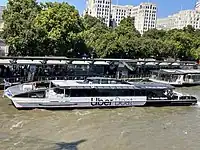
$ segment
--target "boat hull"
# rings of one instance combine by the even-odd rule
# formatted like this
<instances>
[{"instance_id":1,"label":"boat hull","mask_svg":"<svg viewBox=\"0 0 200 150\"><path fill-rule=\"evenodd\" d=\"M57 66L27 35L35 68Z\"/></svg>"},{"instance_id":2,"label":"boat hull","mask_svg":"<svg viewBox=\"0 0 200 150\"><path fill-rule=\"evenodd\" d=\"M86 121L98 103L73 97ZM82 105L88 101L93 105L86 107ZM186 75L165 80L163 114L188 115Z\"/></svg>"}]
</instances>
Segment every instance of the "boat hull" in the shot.
<instances>
[{"instance_id":1,"label":"boat hull","mask_svg":"<svg viewBox=\"0 0 200 150\"><path fill-rule=\"evenodd\" d=\"M178 100L174 101L175 100L171 101L146 101L148 102L144 105L147 106L161 107L164 106L189 106L196 105L197 104L197 100L193 100L183 101Z\"/></svg>"},{"instance_id":2,"label":"boat hull","mask_svg":"<svg viewBox=\"0 0 200 150\"><path fill-rule=\"evenodd\" d=\"M18 102L13 100L12 102L17 109L69 109L88 108L111 108L130 107L156 107L175 106L188 106L195 105L197 102L197 100L183 100L185 101L177 100L155 100L139 101L135 101L117 102L113 102L110 104L95 103L87 102L42 102L44 103L38 102Z\"/></svg>"}]
</instances>

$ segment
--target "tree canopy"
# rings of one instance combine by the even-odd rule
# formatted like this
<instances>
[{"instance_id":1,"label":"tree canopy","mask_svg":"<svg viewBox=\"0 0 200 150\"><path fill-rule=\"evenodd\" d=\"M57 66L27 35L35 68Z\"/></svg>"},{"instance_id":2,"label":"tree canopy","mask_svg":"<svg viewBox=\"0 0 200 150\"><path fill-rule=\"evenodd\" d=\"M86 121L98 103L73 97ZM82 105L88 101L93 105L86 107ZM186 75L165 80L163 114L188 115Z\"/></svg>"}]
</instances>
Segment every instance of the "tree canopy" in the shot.
<instances>
[{"instance_id":1,"label":"tree canopy","mask_svg":"<svg viewBox=\"0 0 200 150\"><path fill-rule=\"evenodd\" d=\"M114 58L141 58L152 57L160 59L170 57L183 60L200 59L200 30L196 30L191 26L184 27L183 29L175 29L167 31L154 29L151 29L145 32L141 35L136 29L134 25L134 18L128 17L123 19L117 27L111 28L106 26L100 19L87 15L80 17L78 11L72 6L65 2L60 3L56 2L41 3L39 4L34 0L8 0L7 6L3 13L4 27L2 35L9 47L9 55L36 56L54 55L55 56L80 57L85 54L89 56L105 58L111 57Z\"/></svg>"}]
</instances>

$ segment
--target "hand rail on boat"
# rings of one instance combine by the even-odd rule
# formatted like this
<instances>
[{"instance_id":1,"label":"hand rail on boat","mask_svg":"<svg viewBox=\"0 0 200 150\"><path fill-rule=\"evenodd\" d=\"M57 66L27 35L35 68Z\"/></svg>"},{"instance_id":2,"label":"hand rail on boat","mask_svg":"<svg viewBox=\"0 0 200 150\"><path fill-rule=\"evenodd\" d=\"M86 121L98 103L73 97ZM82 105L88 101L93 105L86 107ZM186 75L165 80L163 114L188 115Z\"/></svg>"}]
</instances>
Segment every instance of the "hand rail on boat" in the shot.
<instances>
[{"instance_id":1,"label":"hand rail on boat","mask_svg":"<svg viewBox=\"0 0 200 150\"><path fill-rule=\"evenodd\" d=\"M95 77L93 76L87 76L83 75L77 76L69 76L65 75L67 76L36 76L35 75L34 80L28 80L28 77L18 77L4 78L0 78L0 85L4 85L4 80L5 80L13 85L26 82L37 81L54 80L84 80L88 77ZM123 77L119 79L125 80L134 79L147 79L151 76L146 74L139 74L137 75L132 75L127 78L123 78ZM100 77L106 77L111 78L114 76L110 76L106 75L104 76L97 76Z\"/></svg>"}]
</instances>

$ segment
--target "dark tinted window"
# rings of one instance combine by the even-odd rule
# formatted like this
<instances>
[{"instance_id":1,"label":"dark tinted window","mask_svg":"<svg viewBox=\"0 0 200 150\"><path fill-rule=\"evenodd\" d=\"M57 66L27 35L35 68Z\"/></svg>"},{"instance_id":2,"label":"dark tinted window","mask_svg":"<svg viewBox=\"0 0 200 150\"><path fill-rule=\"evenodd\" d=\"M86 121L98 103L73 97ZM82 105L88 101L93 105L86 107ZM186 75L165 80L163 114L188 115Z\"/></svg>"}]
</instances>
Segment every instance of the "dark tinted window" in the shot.
<instances>
[{"instance_id":1,"label":"dark tinted window","mask_svg":"<svg viewBox=\"0 0 200 150\"><path fill-rule=\"evenodd\" d=\"M68 94L72 97L101 97L122 96L142 96L146 95L144 93L146 92L142 91L144 92L143 94L141 90L122 89L71 89L70 91L72 92L66 92L66 97Z\"/></svg>"},{"instance_id":2,"label":"dark tinted window","mask_svg":"<svg viewBox=\"0 0 200 150\"><path fill-rule=\"evenodd\" d=\"M29 97L28 94L29 93L22 93L24 94L20 94L13 97L23 97L21 98Z\"/></svg>"},{"instance_id":3,"label":"dark tinted window","mask_svg":"<svg viewBox=\"0 0 200 150\"><path fill-rule=\"evenodd\" d=\"M72 89L71 92L71 97L90 97L91 95L91 91L93 90L89 89Z\"/></svg>"},{"instance_id":4,"label":"dark tinted window","mask_svg":"<svg viewBox=\"0 0 200 150\"><path fill-rule=\"evenodd\" d=\"M164 95L164 91L162 90L148 90L147 92L147 96L150 97L166 97L166 95Z\"/></svg>"},{"instance_id":5,"label":"dark tinted window","mask_svg":"<svg viewBox=\"0 0 200 150\"><path fill-rule=\"evenodd\" d=\"M136 96L145 96L145 94L146 96L145 91L139 90L134 90L135 93L133 94Z\"/></svg>"},{"instance_id":6,"label":"dark tinted window","mask_svg":"<svg viewBox=\"0 0 200 150\"><path fill-rule=\"evenodd\" d=\"M25 97L34 98L45 98L45 93L47 92L43 91L36 91L38 92L26 93L21 94L14 96L16 97L20 97L27 98Z\"/></svg>"},{"instance_id":7,"label":"dark tinted window","mask_svg":"<svg viewBox=\"0 0 200 150\"><path fill-rule=\"evenodd\" d=\"M55 87L54 92L57 94L64 94L64 89L56 88Z\"/></svg>"}]
</instances>

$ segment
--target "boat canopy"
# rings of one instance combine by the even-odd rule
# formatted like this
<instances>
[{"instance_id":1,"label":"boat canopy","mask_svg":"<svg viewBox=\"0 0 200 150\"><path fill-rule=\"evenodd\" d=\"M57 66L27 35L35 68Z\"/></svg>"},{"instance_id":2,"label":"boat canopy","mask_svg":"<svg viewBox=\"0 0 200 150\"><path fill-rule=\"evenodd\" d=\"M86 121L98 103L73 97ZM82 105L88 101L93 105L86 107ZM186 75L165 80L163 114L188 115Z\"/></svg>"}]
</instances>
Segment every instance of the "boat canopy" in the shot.
<instances>
[{"instance_id":1,"label":"boat canopy","mask_svg":"<svg viewBox=\"0 0 200 150\"><path fill-rule=\"evenodd\" d=\"M135 86L140 89L176 89L174 87L168 84L159 83L151 82L138 82L133 84L135 85Z\"/></svg>"},{"instance_id":2,"label":"boat canopy","mask_svg":"<svg viewBox=\"0 0 200 150\"><path fill-rule=\"evenodd\" d=\"M66 80L52 80L51 82L54 86L67 89L95 89L93 88L100 89L140 89L138 88L134 85L130 84L96 84L84 83L80 83L76 81L70 80L72 81Z\"/></svg>"},{"instance_id":3,"label":"boat canopy","mask_svg":"<svg viewBox=\"0 0 200 150\"><path fill-rule=\"evenodd\" d=\"M162 69L158 71L156 70L151 71L154 72L165 74L174 74L178 75L191 74L200 74L200 70L196 69L185 70L183 69Z\"/></svg>"}]
</instances>

